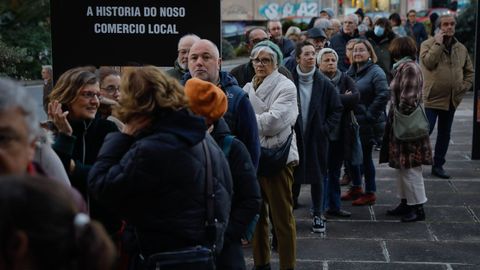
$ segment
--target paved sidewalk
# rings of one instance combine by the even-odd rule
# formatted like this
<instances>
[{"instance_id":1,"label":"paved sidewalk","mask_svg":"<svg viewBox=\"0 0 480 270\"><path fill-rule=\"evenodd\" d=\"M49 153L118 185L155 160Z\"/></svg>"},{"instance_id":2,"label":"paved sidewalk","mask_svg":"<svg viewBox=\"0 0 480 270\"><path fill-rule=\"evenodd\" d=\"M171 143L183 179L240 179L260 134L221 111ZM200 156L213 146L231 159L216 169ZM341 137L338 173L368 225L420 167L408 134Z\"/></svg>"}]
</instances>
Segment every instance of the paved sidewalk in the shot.
<instances>
[{"instance_id":1,"label":"paved sidewalk","mask_svg":"<svg viewBox=\"0 0 480 270\"><path fill-rule=\"evenodd\" d=\"M327 233L325 238L310 232L311 220L309 215L310 195L309 186L302 186L300 202L304 207L295 211L297 226L297 269L321 269L326 270L339 269L352 269L371 270L375 269L402 270L424 269L429 270L467 270L480 269L480 161L470 161L472 137L473 93L469 92L456 113L452 130L452 138L447 156L447 162L444 168L453 177L449 181L430 176L430 166L425 166L423 172L428 200L425 206L426 221L406 224L385 215L386 210L395 206L400 201L396 196L396 188L393 171L386 164L378 165L378 152L374 152L377 171L377 204L369 207L354 207L348 202L343 202L343 208L352 212L352 217L347 219L329 219L327 225ZM249 270L253 264L251 249L245 250ZM278 254L273 253L272 258L273 269L278 269ZM431 136L433 148L436 134Z\"/></svg>"}]
</instances>

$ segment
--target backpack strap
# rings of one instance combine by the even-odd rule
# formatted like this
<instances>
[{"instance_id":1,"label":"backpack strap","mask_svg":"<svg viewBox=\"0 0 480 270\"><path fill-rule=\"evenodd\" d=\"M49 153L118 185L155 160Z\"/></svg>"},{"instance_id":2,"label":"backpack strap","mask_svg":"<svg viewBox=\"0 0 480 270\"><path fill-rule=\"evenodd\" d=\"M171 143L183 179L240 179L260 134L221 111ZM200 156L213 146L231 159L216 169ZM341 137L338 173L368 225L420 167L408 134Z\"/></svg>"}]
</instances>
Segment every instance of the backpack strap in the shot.
<instances>
[{"instance_id":1,"label":"backpack strap","mask_svg":"<svg viewBox=\"0 0 480 270\"><path fill-rule=\"evenodd\" d=\"M225 156L228 159L231 149L231 147L233 140L236 137L232 135L228 135L224 137L222 143L222 150Z\"/></svg>"}]
</instances>

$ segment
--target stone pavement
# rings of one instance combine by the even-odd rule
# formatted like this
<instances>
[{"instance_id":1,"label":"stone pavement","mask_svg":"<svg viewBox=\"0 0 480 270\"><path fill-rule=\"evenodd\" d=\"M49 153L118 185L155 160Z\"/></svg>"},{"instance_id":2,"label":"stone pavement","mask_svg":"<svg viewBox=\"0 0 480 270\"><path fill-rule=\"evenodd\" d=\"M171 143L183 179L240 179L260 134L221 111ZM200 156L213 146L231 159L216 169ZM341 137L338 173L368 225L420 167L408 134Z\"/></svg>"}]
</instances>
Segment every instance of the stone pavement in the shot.
<instances>
[{"instance_id":1,"label":"stone pavement","mask_svg":"<svg viewBox=\"0 0 480 270\"><path fill-rule=\"evenodd\" d=\"M402 270L424 269L429 270L467 270L480 269L480 161L470 161L472 137L473 93L469 92L457 111L455 116L445 170L453 177L449 181L430 176L430 166L424 166L423 172L428 200L425 206L426 221L406 224L385 215L386 210L398 204L399 200L396 196L396 188L393 171L386 164L378 165L378 152L373 153L377 171L377 202L374 206L354 207L348 202L343 202L342 208L352 212L352 218L336 219L328 219L326 237L311 233L311 221L309 213L310 197L309 186L302 186L300 202L304 207L295 211L297 227L297 269L317 269L328 270L352 269L371 270L375 269ZM253 264L251 249L245 250L249 270ZM278 269L278 255L273 251L272 258L273 269ZM431 136L433 148L436 132Z\"/></svg>"}]
</instances>

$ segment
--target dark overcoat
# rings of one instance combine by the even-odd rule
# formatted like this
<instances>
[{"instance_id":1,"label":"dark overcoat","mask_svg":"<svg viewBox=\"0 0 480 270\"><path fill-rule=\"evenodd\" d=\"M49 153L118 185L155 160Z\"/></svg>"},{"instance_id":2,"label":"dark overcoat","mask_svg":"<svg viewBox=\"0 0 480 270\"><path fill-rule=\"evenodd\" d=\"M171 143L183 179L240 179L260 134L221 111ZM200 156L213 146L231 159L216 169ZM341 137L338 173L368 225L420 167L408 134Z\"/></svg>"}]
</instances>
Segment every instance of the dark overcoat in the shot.
<instances>
[{"instance_id":1,"label":"dark overcoat","mask_svg":"<svg viewBox=\"0 0 480 270\"><path fill-rule=\"evenodd\" d=\"M329 140L335 140L341 118L343 107L341 103L339 95L333 85L317 70L314 72L314 78L310 103L309 112L307 116L303 116L299 108L300 113L295 125L295 130L297 137L297 143L300 160L299 165L296 169L294 175L296 184L305 184L320 183L323 179L327 172L327 159ZM299 76L295 69L293 74L295 86L297 86L298 100L300 100L299 87ZM303 130L302 117L308 117L306 128ZM299 107L301 106L299 101Z\"/></svg>"}]
</instances>

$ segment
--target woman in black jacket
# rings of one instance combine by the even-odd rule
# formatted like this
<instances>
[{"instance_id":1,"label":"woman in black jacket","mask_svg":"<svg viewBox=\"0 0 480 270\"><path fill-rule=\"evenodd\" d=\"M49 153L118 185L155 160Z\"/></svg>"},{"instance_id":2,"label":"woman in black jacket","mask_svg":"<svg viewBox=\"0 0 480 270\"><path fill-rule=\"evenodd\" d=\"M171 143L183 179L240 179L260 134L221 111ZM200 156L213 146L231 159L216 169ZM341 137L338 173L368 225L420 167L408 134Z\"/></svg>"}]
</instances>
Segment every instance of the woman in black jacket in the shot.
<instances>
[{"instance_id":1,"label":"woman in black jacket","mask_svg":"<svg viewBox=\"0 0 480 270\"><path fill-rule=\"evenodd\" d=\"M339 179L343 160L347 167L352 159L352 142L354 142L356 134L351 129L352 116L351 115L352 111L360 99L360 95L356 87L354 82L346 73L342 72L337 69L338 59L337 53L331 48L324 48L317 54L317 61L320 71L334 86L340 97L341 102L343 106L343 111L336 138L330 141L328 153L328 177L325 195L325 203L326 213L331 216L350 217L351 213L340 209L341 206L340 197L341 192Z\"/></svg>"},{"instance_id":2,"label":"woman in black jacket","mask_svg":"<svg viewBox=\"0 0 480 270\"><path fill-rule=\"evenodd\" d=\"M89 177L89 186L93 195L103 204L115 209L135 230L141 255L145 258L154 253L169 251L200 245L208 245L210 238L205 228L206 214L206 153L202 145L204 140L210 153L215 196L214 211L220 233L224 232L229 217L232 186L229 168L225 157L211 136L207 135L205 122L202 118L194 116L187 110L188 101L180 84L174 79L169 77L156 67L146 67L126 69L121 81L121 95L117 111L119 119L126 123L122 133L114 133L107 137ZM221 247L222 241L218 240L216 246Z\"/></svg>"},{"instance_id":3,"label":"woman in black jacket","mask_svg":"<svg viewBox=\"0 0 480 270\"><path fill-rule=\"evenodd\" d=\"M61 75L49 97L48 114L54 125L55 133L53 148L60 158L68 175L72 186L78 189L88 203L91 216L101 221L112 237L121 225L120 220L106 209L88 198L87 181L87 176L97 157L99 151L107 134L119 130L113 122L95 117L100 105L100 92L98 79L91 68L79 67L67 71Z\"/></svg>"}]
</instances>

